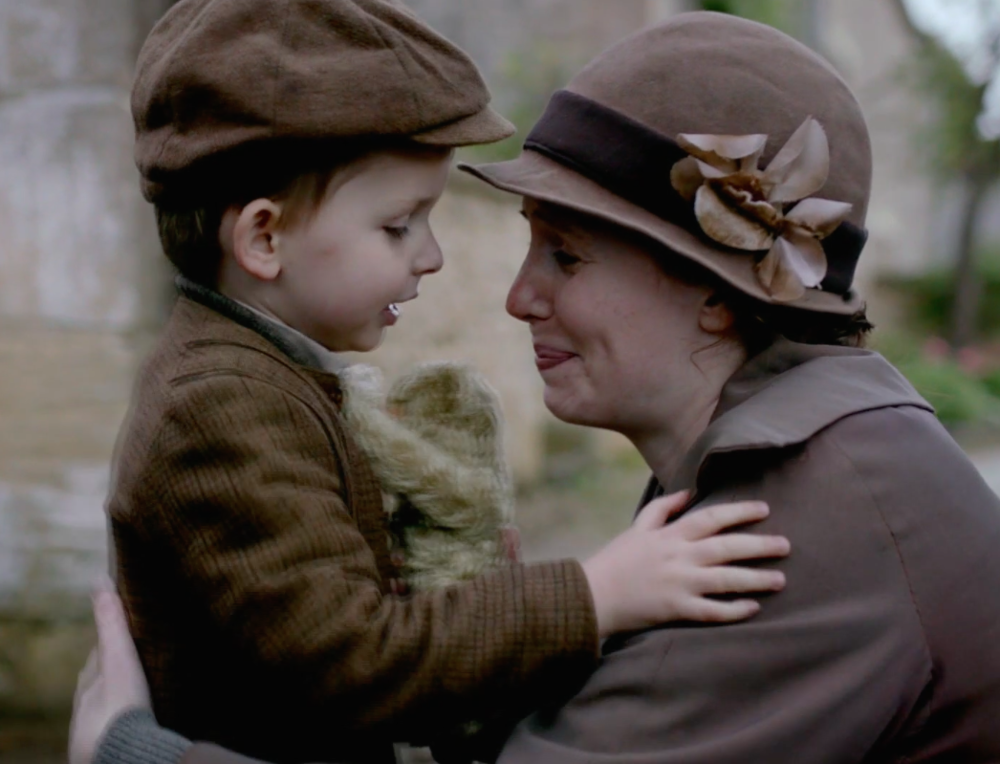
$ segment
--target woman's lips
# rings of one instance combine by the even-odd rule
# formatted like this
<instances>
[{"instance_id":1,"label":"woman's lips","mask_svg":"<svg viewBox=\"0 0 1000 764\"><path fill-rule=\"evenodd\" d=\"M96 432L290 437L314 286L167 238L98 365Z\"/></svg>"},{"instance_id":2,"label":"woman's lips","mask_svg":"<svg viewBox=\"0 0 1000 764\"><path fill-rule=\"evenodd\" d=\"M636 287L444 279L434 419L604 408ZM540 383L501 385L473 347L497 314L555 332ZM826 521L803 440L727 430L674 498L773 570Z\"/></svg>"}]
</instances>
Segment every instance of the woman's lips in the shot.
<instances>
[{"instance_id":1,"label":"woman's lips","mask_svg":"<svg viewBox=\"0 0 1000 764\"><path fill-rule=\"evenodd\" d=\"M535 345L535 356L536 366L539 371L545 371L556 367L575 357L576 354L563 351L547 346Z\"/></svg>"}]
</instances>

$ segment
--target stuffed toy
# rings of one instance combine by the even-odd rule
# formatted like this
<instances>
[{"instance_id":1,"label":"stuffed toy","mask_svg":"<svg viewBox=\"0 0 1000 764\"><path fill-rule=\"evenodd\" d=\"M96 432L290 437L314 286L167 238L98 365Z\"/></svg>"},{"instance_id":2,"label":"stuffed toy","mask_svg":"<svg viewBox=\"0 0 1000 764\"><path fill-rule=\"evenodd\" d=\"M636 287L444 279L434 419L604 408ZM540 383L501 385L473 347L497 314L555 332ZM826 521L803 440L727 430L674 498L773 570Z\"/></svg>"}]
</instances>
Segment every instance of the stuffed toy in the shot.
<instances>
[{"instance_id":1,"label":"stuffed toy","mask_svg":"<svg viewBox=\"0 0 1000 764\"><path fill-rule=\"evenodd\" d=\"M344 392L343 412L354 437L371 462L382 490L395 544L402 548L405 560L402 573L408 585L417 590L439 588L487 573L508 562L512 553L505 542L512 527L514 497L511 477L503 453L502 415L499 398L481 374L464 364L442 362L420 365L395 381L386 392L380 371L367 365L352 365L339 372Z\"/></svg>"}]
</instances>

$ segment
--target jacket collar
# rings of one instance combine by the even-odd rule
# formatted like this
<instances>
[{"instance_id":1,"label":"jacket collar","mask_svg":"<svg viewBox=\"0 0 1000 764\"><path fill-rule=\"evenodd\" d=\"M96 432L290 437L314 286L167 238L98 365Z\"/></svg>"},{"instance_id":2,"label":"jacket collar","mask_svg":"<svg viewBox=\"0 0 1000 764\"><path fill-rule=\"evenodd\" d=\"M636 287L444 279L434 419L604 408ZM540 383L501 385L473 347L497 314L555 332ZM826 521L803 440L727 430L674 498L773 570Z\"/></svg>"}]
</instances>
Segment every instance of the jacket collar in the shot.
<instances>
[{"instance_id":1,"label":"jacket collar","mask_svg":"<svg viewBox=\"0 0 1000 764\"><path fill-rule=\"evenodd\" d=\"M725 385L710 425L689 451L676 474L669 480L668 493L687 488L698 488L697 481L704 465L713 455L735 451L781 448L803 443L823 429L848 416L869 410L898 406L914 406L933 412L933 408L917 393L907 380L878 353L861 349L801 344L782 339L746 363Z\"/></svg>"},{"instance_id":2,"label":"jacket collar","mask_svg":"<svg viewBox=\"0 0 1000 764\"><path fill-rule=\"evenodd\" d=\"M260 335L296 363L313 370L334 373L341 371L348 364L316 341L287 325L249 306L239 302L205 286L179 275L176 280L177 289L183 296L209 308Z\"/></svg>"}]
</instances>

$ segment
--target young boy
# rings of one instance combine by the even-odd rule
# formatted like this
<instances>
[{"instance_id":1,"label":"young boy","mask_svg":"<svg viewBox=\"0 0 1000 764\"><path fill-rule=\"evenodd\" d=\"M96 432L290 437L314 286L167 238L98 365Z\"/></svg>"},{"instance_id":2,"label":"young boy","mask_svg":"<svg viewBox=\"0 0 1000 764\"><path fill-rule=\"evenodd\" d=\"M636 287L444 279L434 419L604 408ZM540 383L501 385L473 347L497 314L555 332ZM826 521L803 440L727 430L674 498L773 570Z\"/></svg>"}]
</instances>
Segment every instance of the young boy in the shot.
<instances>
[{"instance_id":1,"label":"young boy","mask_svg":"<svg viewBox=\"0 0 1000 764\"><path fill-rule=\"evenodd\" d=\"M755 613L756 603L703 600L720 579L690 575L699 565L692 542L726 527L763 518L766 507L730 506L713 519L690 517L664 532L665 504L653 505L644 519L583 565L570 561L518 566L442 591L395 597L380 490L339 414L341 394L333 351L371 351L398 317L398 305L416 297L420 280L443 266L427 217L444 188L453 146L502 140L512 128L487 107L489 95L471 60L396 3L379 0L180 0L154 29L140 54L132 102L137 131L136 154L146 198L155 204L163 248L180 272L180 297L160 340L138 379L133 406L120 440L109 506L119 587L151 687L156 715L164 727L270 761L392 761L392 741L422 741L502 707L515 716L572 689L596 663L600 637L674 618L739 619ZM756 537L751 557L784 555L784 540ZM781 574L760 570L753 590L780 589Z\"/></svg>"}]
</instances>

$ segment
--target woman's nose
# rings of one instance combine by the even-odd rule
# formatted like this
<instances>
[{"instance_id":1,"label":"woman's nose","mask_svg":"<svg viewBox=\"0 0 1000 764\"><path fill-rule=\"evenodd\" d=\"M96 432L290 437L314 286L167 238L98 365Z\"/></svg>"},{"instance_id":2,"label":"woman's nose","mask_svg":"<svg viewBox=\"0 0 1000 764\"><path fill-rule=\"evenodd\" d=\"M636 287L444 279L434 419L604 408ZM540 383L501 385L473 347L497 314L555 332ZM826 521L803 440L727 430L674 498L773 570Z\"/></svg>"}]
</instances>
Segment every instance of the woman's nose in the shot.
<instances>
[{"instance_id":1,"label":"woman's nose","mask_svg":"<svg viewBox=\"0 0 1000 764\"><path fill-rule=\"evenodd\" d=\"M546 291L544 287L544 279L537 266L529 256L523 264L509 291L506 302L506 311L513 317L522 321L543 320L551 316L551 302L546 296Z\"/></svg>"}]
</instances>

